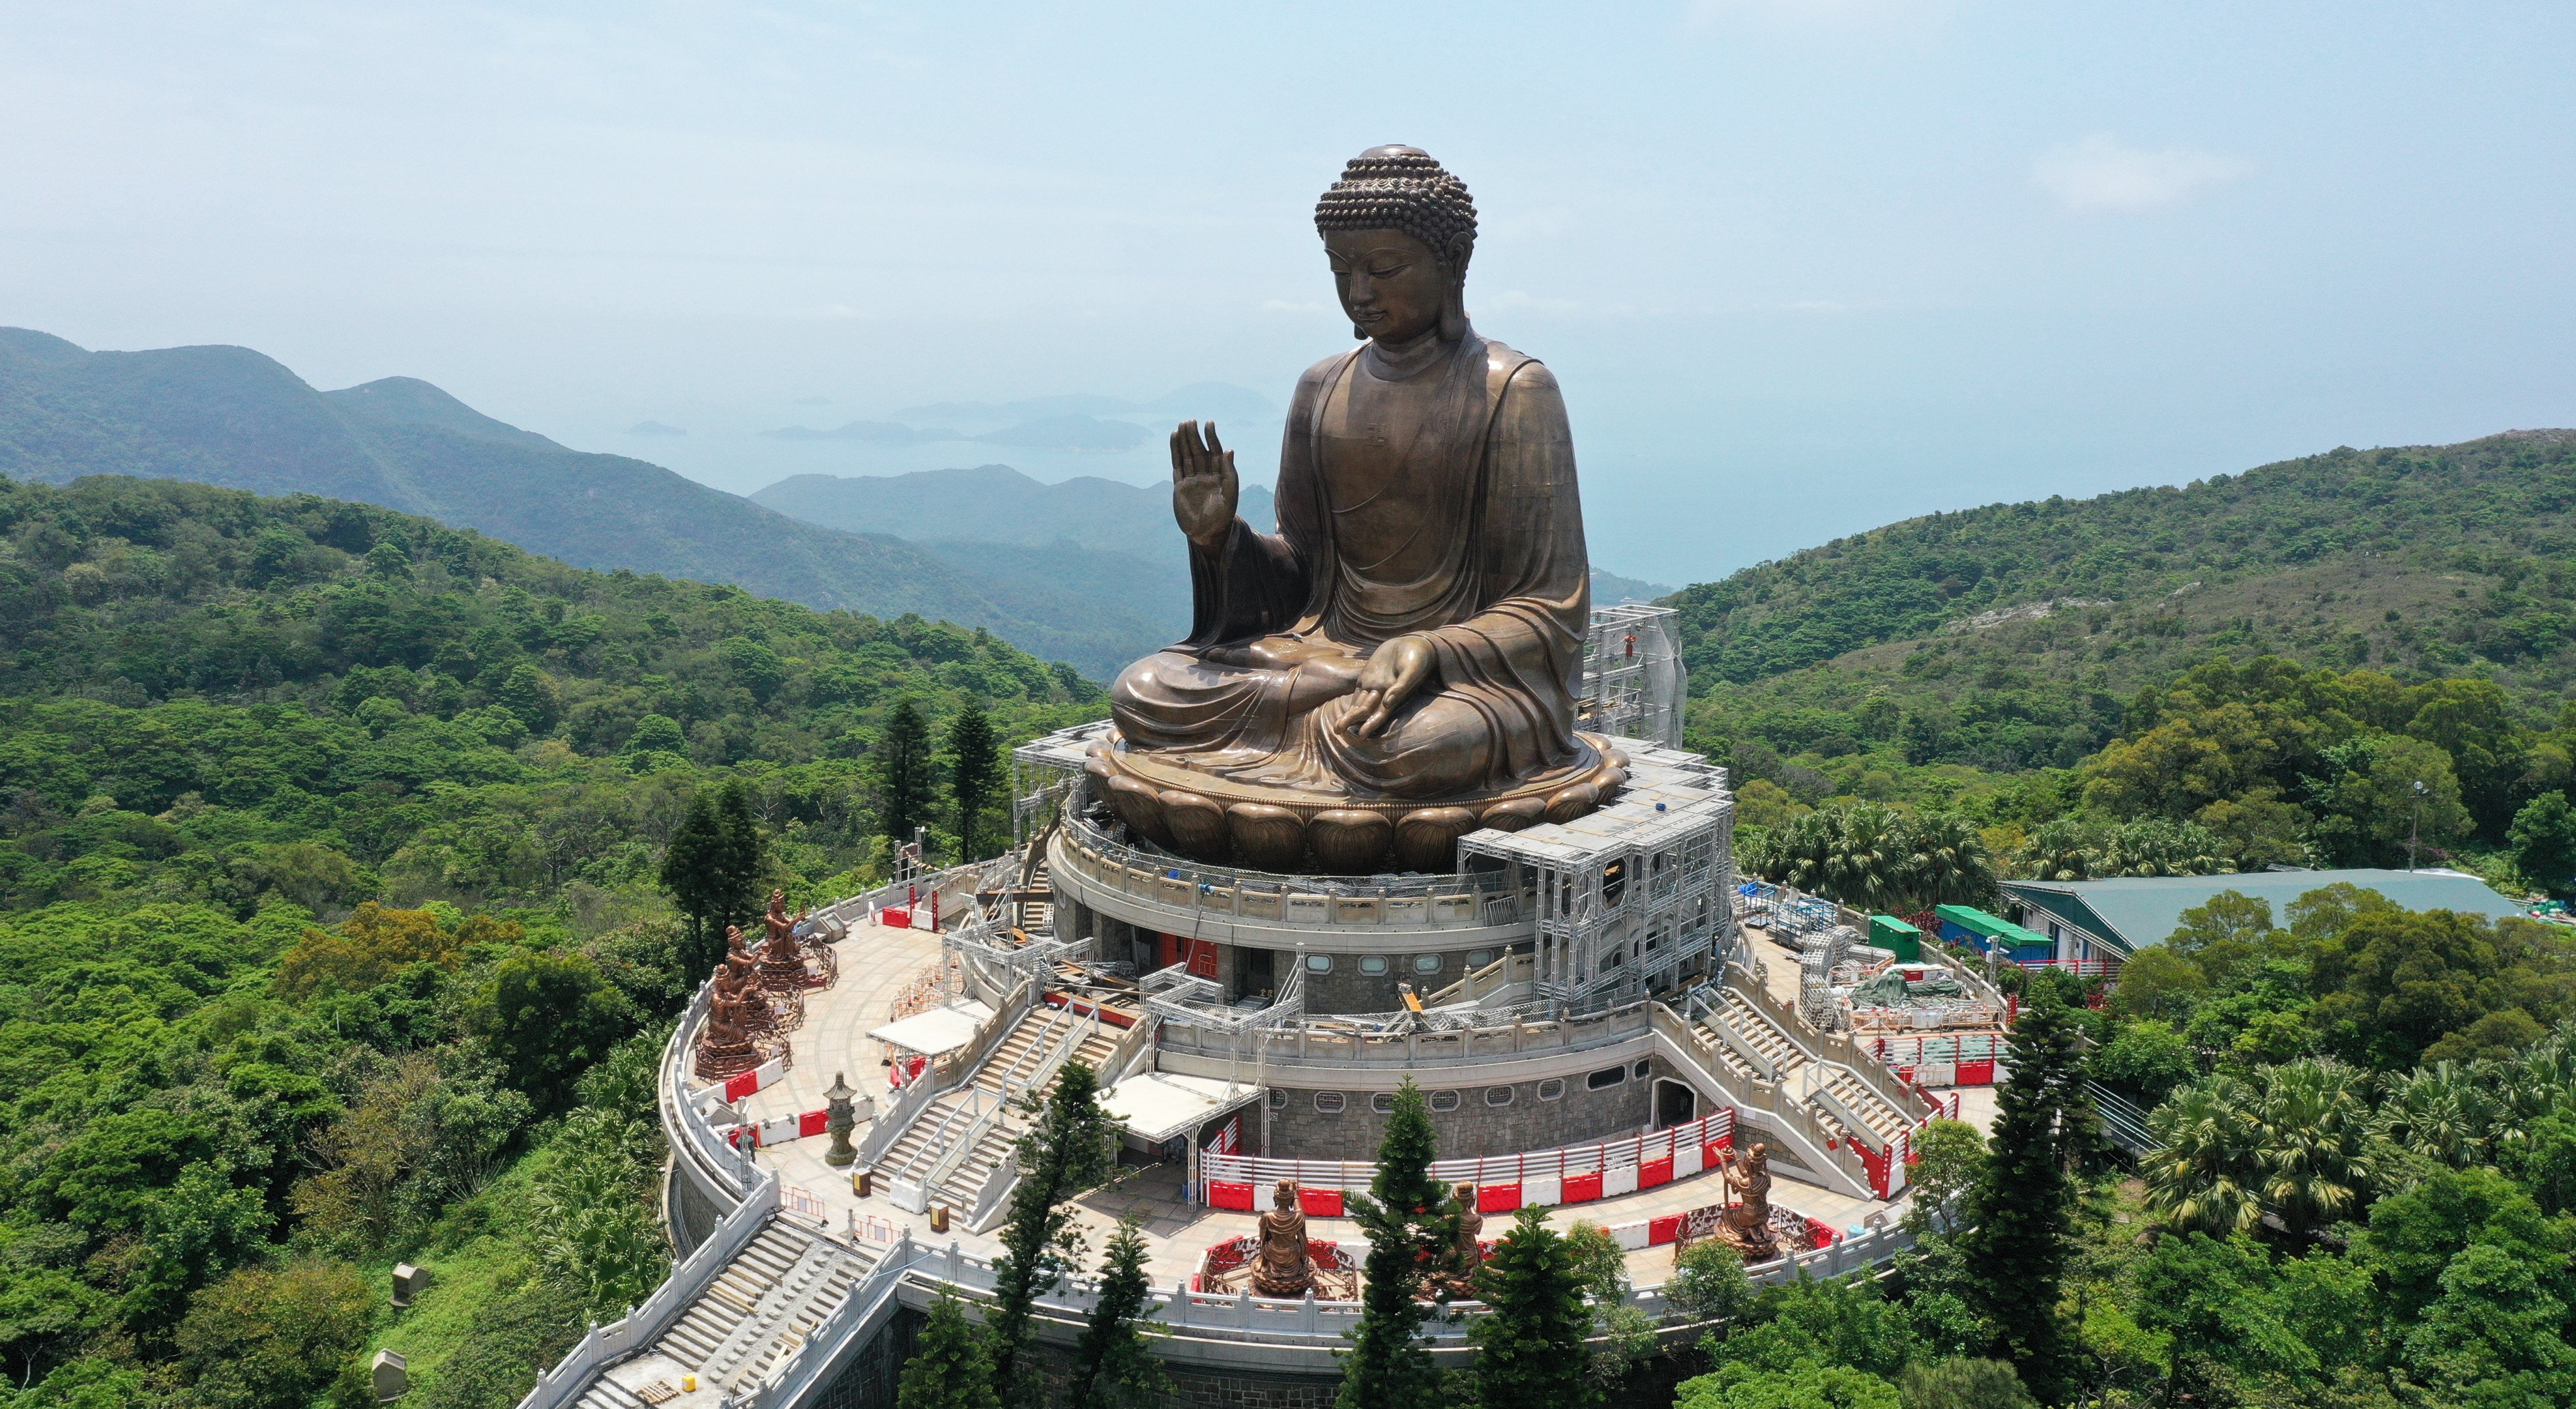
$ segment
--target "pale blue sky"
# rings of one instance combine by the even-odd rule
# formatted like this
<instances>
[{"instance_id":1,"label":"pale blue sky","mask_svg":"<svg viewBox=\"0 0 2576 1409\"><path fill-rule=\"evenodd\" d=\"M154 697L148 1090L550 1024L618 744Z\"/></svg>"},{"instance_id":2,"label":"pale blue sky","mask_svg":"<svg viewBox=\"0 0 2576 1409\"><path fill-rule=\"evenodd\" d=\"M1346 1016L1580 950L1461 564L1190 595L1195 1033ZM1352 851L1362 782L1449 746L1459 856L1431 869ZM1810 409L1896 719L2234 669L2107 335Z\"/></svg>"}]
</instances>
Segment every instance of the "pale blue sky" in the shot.
<instances>
[{"instance_id":1,"label":"pale blue sky","mask_svg":"<svg viewBox=\"0 0 2576 1409\"><path fill-rule=\"evenodd\" d=\"M1301 366L1346 344L1307 212L1344 157L1384 140L1424 145L1470 183L1484 215L1469 301L1480 328L1550 362L1568 391L1597 563L1678 584L1931 508L2177 481L2322 448L2456 440L2511 427L2576 424L2576 6L1901 3L1897 0L1712 0L1686 5L803 5L135 4L17 0L0 18L0 318L105 348L243 342L327 388L396 373L429 377L487 412L582 447L642 455L737 491L803 468L854 474L1006 458L1043 477L1156 475L1154 455L1037 457L763 441L757 429L871 417L914 402L1091 393L1147 399L1194 380L1231 381L1281 400ZM689 429L680 439L628 435L646 418Z\"/></svg>"}]
</instances>

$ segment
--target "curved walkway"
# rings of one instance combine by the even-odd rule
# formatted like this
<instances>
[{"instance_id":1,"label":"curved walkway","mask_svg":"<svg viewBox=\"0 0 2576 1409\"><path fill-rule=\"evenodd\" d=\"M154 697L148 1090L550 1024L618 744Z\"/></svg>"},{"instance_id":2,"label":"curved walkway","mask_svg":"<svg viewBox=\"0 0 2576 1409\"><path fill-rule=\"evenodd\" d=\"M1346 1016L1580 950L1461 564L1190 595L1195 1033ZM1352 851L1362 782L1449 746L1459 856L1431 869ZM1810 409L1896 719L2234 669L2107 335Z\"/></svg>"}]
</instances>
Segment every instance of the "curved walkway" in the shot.
<instances>
[{"instance_id":1,"label":"curved walkway","mask_svg":"<svg viewBox=\"0 0 2576 1409\"><path fill-rule=\"evenodd\" d=\"M794 1069L743 1104L755 1121L819 1109L835 1072L848 1073L852 1086L886 1104L885 1069L869 1029L886 1022L890 1004L919 971L939 956L939 938L928 932L855 924L839 945L841 981L833 988L809 995L806 1022L792 1037ZM1140 1215L1150 1251L1149 1274L1165 1288L1196 1273L1205 1249L1257 1231L1257 1215L1214 1209L1182 1200L1179 1171L1169 1166L1123 1169L1119 1181L1080 1200L1078 1217L1096 1251L1125 1214ZM927 1216L904 1213L879 1189L863 1200L853 1193L849 1174L823 1162L828 1140L817 1136L761 1149L756 1159L789 1186L789 1203L841 1230L857 1224L868 1241L889 1242L908 1228L918 1244L944 1246L953 1238L969 1256L988 1257L999 1250L998 1237L966 1231L962 1209L946 1234L933 1234ZM1604 1225L1646 1220L1724 1201L1723 1187L1712 1171L1634 1194L1548 1210L1547 1221L1562 1230L1580 1221ZM1839 1229L1856 1226L1872 1213L1894 1214L1903 1204L1859 1199L1783 1177L1774 1182L1774 1202ZM1671 1276L1672 1250L1656 1247L1632 1251L1628 1258L1631 1280L1640 1287L1659 1285ZM1357 1241L1359 1226L1345 1219L1314 1218L1309 1225L1313 1237ZM1487 1221L1489 1235L1509 1219L1498 1214Z\"/></svg>"}]
</instances>

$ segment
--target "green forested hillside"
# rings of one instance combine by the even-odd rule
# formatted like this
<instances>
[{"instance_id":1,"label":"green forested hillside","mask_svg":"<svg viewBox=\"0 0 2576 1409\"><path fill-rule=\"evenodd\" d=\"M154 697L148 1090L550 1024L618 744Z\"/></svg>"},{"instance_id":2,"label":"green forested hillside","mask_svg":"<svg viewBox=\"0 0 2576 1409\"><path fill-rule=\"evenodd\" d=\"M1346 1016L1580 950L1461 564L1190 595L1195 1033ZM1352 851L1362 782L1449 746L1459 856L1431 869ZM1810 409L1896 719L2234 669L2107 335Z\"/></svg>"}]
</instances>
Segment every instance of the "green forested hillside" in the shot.
<instances>
[{"instance_id":1,"label":"green forested hillside","mask_svg":"<svg viewBox=\"0 0 2576 1409\"><path fill-rule=\"evenodd\" d=\"M802 899L847 892L883 871L884 732L925 715L934 746L968 702L987 706L1004 741L1099 713L1098 689L977 629L806 608L702 583L580 571L427 519L312 497L270 499L173 480L91 478L63 488L0 482L0 1061L0 1358L19 1405L359 1405L356 1368L372 1338L399 1333L427 1406L508 1405L540 1362L658 1281L665 1261L650 1198L660 1150L651 1110L657 1031L705 963L658 885L662 843L704 802L757 846L757 877ZM397 1326L385 1306L385 1270L398 1258L429 1265L441 1281ZM926 819L952 856L957 812L940 805Z\"/></svg>"},{"instance_id":2,"label":"green forested hillside","mask_svg":"<svg viewBox=\"0 0 2576 1409\"><path fill-rule=\"evenodd\" d=\"M580 567L629 570L728 583L810 605L894 615L909 612L988 628L1051 659L1068 659L1100 679L1163 639L1160 630L1099 609L1079 583L1027 573L997 575L963 567L882 534L840 532L773 512L641 460L579 452L481 415L427 382L397 377L325 394L274 361L244 347L192 347L128 353L92 352L30 329L0 329L0 474L51 484L100 473L177 478L270 494L309 493L389 507L483 532ZM937 536L974 538L968 516Z\"/></svg>"},{"instance_id":3,"label":"green forested hillside","mask_svg":"<svg viewBox=\"0 0 2576 1409\"><path fill-rule=\"evenodd\" d=\"M2443 802L2423 832L2432 852L2474 866L2510 847L2518 811L2567 785L2565 695L2576 670L2576 432L2512 433L2453 447L2334 452L2189 485L1935 515L1856 536L1677 594L1693 694L1688 725L1694 742L1735 762L1756 833L1840 795L1963 814L1984 828L2000 863L2027 868L2072 853L2032 842L2051 823L2091 835L2094 863L2107 865L2109 829L2136 823L2202 825L2183 850L2234 864L2384 864L2402 858L2416 773Z\"/></svg>"},{"instance_id":4,"label":"green forested hillside","mask_svg":"<svg viewBox=\"0 0 2576 1409\"><path fill-rule=\"evenodd\" d=\"M2575 583L2576 431L2533 431L2450 446L2332 452L2176 487L2141 488L2082 501L2052 499L1927 516L1840 540L1679 593L1689 663L1697 679L1741 683L1772 677L1886 643L1934 638L1946 630L1978 640L2016 622L2044 618L2054 627L2029 639L2073 643L2084 658L2113 664L2115 676L2138 680L2194 648L2238 648L2358 664L2455 669L2480 660L2544 683L2564 683Z\"/></svg>"}]
</instances>

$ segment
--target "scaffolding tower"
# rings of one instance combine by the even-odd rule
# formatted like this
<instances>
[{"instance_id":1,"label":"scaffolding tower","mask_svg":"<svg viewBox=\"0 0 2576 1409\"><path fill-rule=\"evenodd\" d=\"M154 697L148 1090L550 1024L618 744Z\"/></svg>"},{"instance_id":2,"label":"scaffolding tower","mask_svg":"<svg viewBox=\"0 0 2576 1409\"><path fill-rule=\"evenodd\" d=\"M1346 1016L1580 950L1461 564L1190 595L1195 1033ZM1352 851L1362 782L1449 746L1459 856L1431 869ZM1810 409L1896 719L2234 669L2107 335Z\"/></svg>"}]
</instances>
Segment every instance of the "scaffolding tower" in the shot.
<instances>
[{"instance_id":1,"label":"scaffolding tower","mask_svg":"<svg viewBox=\"0 0 2576 1409\"><path fill-rule=\"evenodd\" d=\"M1536 994L1577 1012L1678 990L1721 970L1735 942L1732 854L1733 802L1724 786L1724 774L1691 755L1642 747L1631 759L1636 775L1617 803L1582 817L1516 832L1478 831L1459 842L1462 864L1507 867L1508 881L1532 899L1537 931L1533 982Z\"/></svg>"},{"instance_id":2,"label":"scaffolding tower","mask_svg":"<svg viewBox=\"0 0 2576 1409\"><path fill-rule=\"evenodd\" d=\"M1577 727L1589 732L1671 748L1681 747L1687 679L1678 646L1678 615L1675 609L1639 603L1593 609L1584 647L1582 685L1577 704Z\"/></svg>"}]
</instances>

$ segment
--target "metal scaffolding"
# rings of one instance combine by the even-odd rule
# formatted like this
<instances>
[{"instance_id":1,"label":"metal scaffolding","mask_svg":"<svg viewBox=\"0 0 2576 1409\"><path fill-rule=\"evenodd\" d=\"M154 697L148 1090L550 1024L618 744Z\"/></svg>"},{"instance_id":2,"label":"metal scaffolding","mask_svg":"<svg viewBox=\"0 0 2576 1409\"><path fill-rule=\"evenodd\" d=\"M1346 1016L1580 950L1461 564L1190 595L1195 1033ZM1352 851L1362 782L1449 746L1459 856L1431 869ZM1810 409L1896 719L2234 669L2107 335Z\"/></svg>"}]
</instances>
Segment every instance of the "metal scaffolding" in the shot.
<instances>
[{"instance_id":1,"label":"metal scaffolding","mask_svg":"<svg viewBox=\"0 0 2576 1409\"><path fill-rule=\"evenodd\" d=\"M1581 818L1512 833L1479 831L1460 841L1462 859L1507 868L1513 881L1532 897L1538 929L1533 981L1537 996L1565 1003L1574 1011L1677 991L1721 969L1735 939L1732 854L1733 802L1723 785L1723 774L1690 756L1642 748L1632 759L1636 775L1617 803Z\"/></svg>"},{"instance_id":2,"label":"metal scaffolding","mask_svg":"<svg viewBox=\"0 0 2576 1409\"><path fill-rule=\"evenodd\" d=\"M1678 615L1675 609L1641 604L1594 608L1584 646L1582 685L1577 704L1577 727L1585 731L1672 748L1681 746L1687 680L1678 647Z\"/></svg>"}]
</instances>

